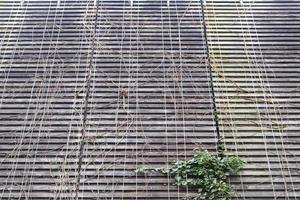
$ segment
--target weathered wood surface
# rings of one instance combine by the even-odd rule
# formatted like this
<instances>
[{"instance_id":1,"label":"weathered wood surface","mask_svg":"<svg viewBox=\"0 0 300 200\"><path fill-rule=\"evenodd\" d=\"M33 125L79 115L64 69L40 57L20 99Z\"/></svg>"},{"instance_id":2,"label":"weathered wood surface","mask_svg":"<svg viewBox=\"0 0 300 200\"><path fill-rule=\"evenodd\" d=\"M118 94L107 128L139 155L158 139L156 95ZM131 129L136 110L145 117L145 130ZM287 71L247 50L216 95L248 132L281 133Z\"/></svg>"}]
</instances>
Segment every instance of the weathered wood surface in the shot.
<instances>
[{"instance_id":1,"label":"weathered wood surface","mask_svg":"<svg viewBox=\"0 0 300 200\"><path fill-rule=\"evenodd\" d=\"M93 1L62 1L59 7L55 1L30 1L21 4L17 1L1 1L0 10L1 54L0 73L1 79L0 140L0 199L20 198L25 199L74 199L77 193L81 199L178 199L190 193L173 185L174 180L156 172L152 172L145 177L134 172L137 167L157 168L166 166L175 160L190 158L195 148L200 145L212 151L216 149L215 123L213 119L212 98L205 52L200 5L197 1L172 1L169 8L166 1L135 1L133 7L126 1L100 1L95 41L92 34L95 23L95 14L96 8ZM79 185L79 191L76 191L78 173L79 149L83 125L89 63L92 58L91 84L88 101L85 134ZM94 54L91 50L94 42Z\"/></svg>"},{"instance_id":2,"label":"weathered wood surface","mask_svg":"<svg viewBox=\"0 0 300 200\"><path fill-rule=\"evenodd\" d=\"M299 173L300 147L299 130L300 118L299 112L300 100L300 80L299 55L300 1L283 1L279 0L271 1L251 1L246 0L242 1L206 1L205 11L208 40L210 53L209 55L214 74L214 82L219 119L220 130L229 154L240 155L248 161L247 167L259 165L261 167L251 168L248 175L242 174L239 181L235 182L237 188L243 188L237 195L242 199L300 199L300 191Z\"/></svg>"},{"instance_id":3,"label":"weathered wood surface","mask_svg":"<svg viewBox=\"0 0 300 200\"><path fill-rule=\"evenodd\" d=\"M15 1L5 0L0 3L0 199L74 199L77 193L81 199L178 199L194 192L180 189L173 185L174 180L154 171L145 176L133 172L138 167L158 168L168 166L173 160L191 158L194 149L200 146L215 152L217 137L212 106L213 101L208 68L213 67L213 80L220 129L228 154L238 154L248 162L241 175L231 180L236 190L236 199L300 199L300 183L299 162L300 158L299 113L300 97L299 93L300 35L300 1L296 0L254 0L233 1L229 0L206 0L204 8L210 67L207 58L200 0L179 1L171 0L168 8L166 0L138 0L131 7L129 1L117 0L100 0L95 41L93 37L96 7L93 0L61 0L59 6L56 0L37 0ZM82 130L85 134L79 185L77 192L79 153ZM87 107L86 127L83 128L86 95L88 91L89 95ZM88 90L87 80L91 58L91 84Z\"/></svg>"}]
</instances>

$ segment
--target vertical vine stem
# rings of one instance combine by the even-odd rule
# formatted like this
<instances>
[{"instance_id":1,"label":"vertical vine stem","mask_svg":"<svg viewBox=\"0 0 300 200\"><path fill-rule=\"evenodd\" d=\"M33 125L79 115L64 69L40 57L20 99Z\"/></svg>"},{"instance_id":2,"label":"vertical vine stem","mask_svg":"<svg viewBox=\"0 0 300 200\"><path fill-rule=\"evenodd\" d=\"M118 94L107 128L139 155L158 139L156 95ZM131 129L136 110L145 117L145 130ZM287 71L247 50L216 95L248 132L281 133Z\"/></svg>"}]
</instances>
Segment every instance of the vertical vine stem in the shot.
<instances>
[{"instance_id":1,"label":"vertical vine stem","mask_svg":"<svg viewBox=\"0 0 300 200\"><path fill-rule=\"evenodd\" d=\"M203 27L203 36L205 48L204 48L206 56L206 61L208 66L209 76L210 78L209 83L211 90L212 94L212 98L213 112L216 130L217 138L217 148L216 146L217 151L217 155L221 157L224 157L224 151L225 151L223 142L223 138L220 133L219 124L218 113L216 103L216 101L213 78L213 66L211 65L209 48L207 36L207 33L204 9L204 1L206 0L200 0L201 10L201 15Z\"/></svg>"},{"instance_id":2,"label":"vertical vine stem","mask_svg":"<svg viewBox=\"0 0 300 200\"><path fill-rule=\"evenodd\" d=\"M94 26L92 34L91 51L90 55L89 62L87 69L86 90L84 101L83 117L80 140L78 161L77 174L76 184L75 199L78 200L78 196L80 187L81 174L83 155L85 143L86 130L87 118L88 107L90 95L91 81L91 77L93 66L94 55L95 49L95 43L97 27L98 16L99 6L99 0L97 0L96 3L95 15L94 20Z\"/></svg>"}]
</instances>

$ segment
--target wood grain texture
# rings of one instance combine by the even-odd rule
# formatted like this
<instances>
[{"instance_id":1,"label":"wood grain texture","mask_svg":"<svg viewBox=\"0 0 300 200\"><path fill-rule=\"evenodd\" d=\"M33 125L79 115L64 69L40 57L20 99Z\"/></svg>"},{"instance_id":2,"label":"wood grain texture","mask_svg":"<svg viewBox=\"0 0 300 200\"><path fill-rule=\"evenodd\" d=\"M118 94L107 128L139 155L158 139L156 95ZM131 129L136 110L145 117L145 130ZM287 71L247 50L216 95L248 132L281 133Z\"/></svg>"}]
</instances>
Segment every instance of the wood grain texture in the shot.
<instances>
[{"instance_id":1,"label":"wood grain texture","mask_svg":"<svg viewBox=\"0 0 300 200\"><path fill-rule=\"evenodd\" d=\"M1 199L74 199L77 193L80 199L178 199L194 192L180 189L174 185L174 180L152 170L147 176L137 174L133 171L139 167L155 168L164 167L178 159L186 159L191 157L195 148L201 145L211 151L215 151L216 147L215 123L213 119L212 97L205 51L200 7L197 1L186 1L172 2L168 8L166 1L135 1L131 8L128 1L99 1L98 21L94 20L96 8L93 1L73 1L67 0L57 5L57 1L25 1L22 5L16 1L4 1L1 6L0 18L1 24L1 84L0 91L2 95L0 115L1 152L0 183ZM92 58L91 82L87 106L86 127L83 128L85 98L88 91L87 80L91 58ZM78 167L79 155L83 155L79 178ZM79 154L79 144L83 143L83 152ZM85 135L84 141L80 141L82 131ZM79 191L76 191L76 183L79 179ZM96 30L93 29L96 22Z\"/></svg>"},{"instance_id":2,"label":"wood grain texture","mask_svg":"<svg viewBox=\"0 0 300 200\"><path fill-rule=\"evenodd\" d=\"M248 163L245 170L235 184L238 192L237 196L241 199L298 199L300 195L299 188L299 141L299 127L300 119L298 110L299 106L299 74L299 29L300 25L299 21L300 1L247 1L206 1L205 11L207 31L210 54L210 60L213 70L220 129L228 153L242 156Z\"/></svg>"},{"instance_id":3,"label":"wood grain texture","mask_svg":"<svg viewBox=\"0 0 300 200\"><path fill-rule=\"evenodd\" d=\"M80 199L141 199L170 200L194 194L193 190L184 190L174 186L174 180L150 169L166 167L176 160L188 159L192 156L195 148L204 148L215 153L217 139L215 113L218 117L218 124L228 155L239 155L248 162L241 175L230 180L235 189L235 199L286 199L295 200L300 198L299 161L300 157L299 116L300 97L299 93L300 13L300 0L206 0L204 4L205 30L202 15L200 0L171 0L168 7L167 0L134 0L132 6L128 0L99 0L98 19L95 21L96 5L94 0L28 0L22 1L5 0L0 3L0 199L75 199L77 193ZM134 170L139 167L150 168L148 175L135 174ZM213 72L213 91L210 86L210 66ZM214 90L217 113L213 112L213 95ZM82 155L82 164L78 173L79 155ZM90 86L86 83L90 72ZM79 188L77 192L76 185L79 179ZM84 148L80 154L80 143Z\"/></svg>"}]
</instances>

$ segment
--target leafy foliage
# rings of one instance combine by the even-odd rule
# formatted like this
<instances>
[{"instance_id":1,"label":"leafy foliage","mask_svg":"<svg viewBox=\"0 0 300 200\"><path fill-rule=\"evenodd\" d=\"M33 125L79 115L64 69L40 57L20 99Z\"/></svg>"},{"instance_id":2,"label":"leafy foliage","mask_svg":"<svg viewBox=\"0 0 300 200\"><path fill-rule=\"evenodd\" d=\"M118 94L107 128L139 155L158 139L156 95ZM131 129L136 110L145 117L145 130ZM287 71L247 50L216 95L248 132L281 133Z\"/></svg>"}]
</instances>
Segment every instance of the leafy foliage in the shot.
<instances>
[{"instance_id":1,"label":"leafy foliage","mask_svg":"<svg viewBox=\"0 0 300 200\"><path fill-rule=\"evenodd\" d=\"M140 167L136 169L135 168L134 172L140 174L146 174L148 171L148 169L144 167Z\"/></svg>"},{"instance_id":2,"label":"leafy foliage","mask_svg":"<svg viewBox=\"0 0 300 200\"><path fill-rule=\"evenodd\" d=\"M160 170L164 173L175 176L176 185L187 188L193 188L198 190L197 196L192 197L188 197L184 199L192 200L230 200L232 196L232 188L227 181L228 181L229 176L236 175L240 169L244 166L245 162L238 157L234 156L230 156L220 157L209 154L207 151L198 151L191 160L183 161L177 161L172 167Z\"/></svg>"}]
</instances>

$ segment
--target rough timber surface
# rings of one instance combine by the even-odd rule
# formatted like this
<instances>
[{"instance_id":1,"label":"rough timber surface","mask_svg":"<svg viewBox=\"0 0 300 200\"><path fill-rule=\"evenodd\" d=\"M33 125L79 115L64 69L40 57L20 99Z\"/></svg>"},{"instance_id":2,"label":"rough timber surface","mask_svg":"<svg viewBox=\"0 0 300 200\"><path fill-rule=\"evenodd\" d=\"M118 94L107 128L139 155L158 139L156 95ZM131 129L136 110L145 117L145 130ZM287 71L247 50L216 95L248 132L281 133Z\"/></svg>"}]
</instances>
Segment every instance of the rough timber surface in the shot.
<instances>
[{"instance_id":1,"label":"rough timber surface","mask_svg":"<svg viewBox=\"0 0 300 200\"><path fill-rule=\"evenodd\" d=\"M300 118L299 112L300 100L300 67L300 1L296 0L287 1L279 0L266 0L220 1L206 1L205 10L206 27L208 40L210 63L213 70L214 90L215 92L220 133L224 138L225 145L229 154L239 155L246 159L248 163L239 180L235 182L237 190L237 196L241 199L300 199L300 193L300 134L299 130Z\"/></svg>"},{"instance_id":2,"label":"rough timber surface","mask_svg":"<svg viewBox=\"0 0 300 200\"><path fill-rule=\"evenodd\" d=\"M204 42L200 4L196 1L171 1L169 8L166 1L135 1L132 7L128 1L115 1L105 0L99 1L99 6L92 1L39 1L27 0L22 3L18 1L0 1L1 62L0 73L1 78L0 141L0 199L75 199L77 195L79 199L179 199L192 191L181 190L173 185L173 179L151 171L146 177L133 172L138 167L156 168L165 166L178 159L190 158L195 148L200 145L212 151L216 149L216 137L212 107L212 98Z\"/></svg>"},{"instance_id":3,"label":"rough timber surface","mask_svg":"<svg viewBox=\"0 0 300 200\"><path fill-rule=\"evenodd\" d=\"M151 170L147 175L136 174L133 170L139 167L152 168L166 167L175 160L191 158L194 148L201 147L215 152L217 137L213 107L213 94L217 105L218 123L228 154L238 154L248 162L241 175L230 180L235 186L235 199L286 199L294 200L300 198L300 183L299 162L300 158L299 115L300 97L299 93L300 35L300 0L204 0L205 30L203 23L200 0L169 0L148 0L124 0L71 0L1 0L0 8L0 199L120 199L179 199L194 192L180 189L173 185L173 179ZM211 87L210 66L213 72L213 91ZM205 29L208 47L206 45Z\"/></svg>"}]
</instances>

